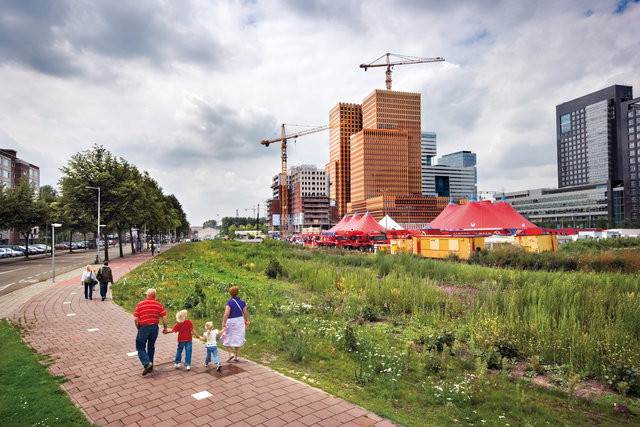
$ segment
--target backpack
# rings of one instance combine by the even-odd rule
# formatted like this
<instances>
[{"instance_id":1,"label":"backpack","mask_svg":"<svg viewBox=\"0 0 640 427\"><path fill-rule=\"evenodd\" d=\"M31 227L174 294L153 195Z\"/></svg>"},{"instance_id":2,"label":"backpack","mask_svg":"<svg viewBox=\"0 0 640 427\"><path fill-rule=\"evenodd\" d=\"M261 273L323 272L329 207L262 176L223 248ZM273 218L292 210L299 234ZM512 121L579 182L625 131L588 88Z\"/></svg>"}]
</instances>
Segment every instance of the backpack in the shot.
<instances>
[{"instance_id":1,"label":"backpack","mask_svg":"<svg viewBox=\"0 0 640 427\"><path fill-rule=\"evenodd\" d=\"M103 276L102 275L102 269L101 267L97 273L96 277L98 281L102 281Z\"/></svg>"},{"instance_id":2,"label":"backpack","mask_svg":"<svg viewBox=\"0 0 640 427\"><path fill-rule=\"evenodd\" d=\"M84 283L88 285L92 285L93 280L91 276L92 275L90 275L85 278Z\"/></svg>"}]
</instances>

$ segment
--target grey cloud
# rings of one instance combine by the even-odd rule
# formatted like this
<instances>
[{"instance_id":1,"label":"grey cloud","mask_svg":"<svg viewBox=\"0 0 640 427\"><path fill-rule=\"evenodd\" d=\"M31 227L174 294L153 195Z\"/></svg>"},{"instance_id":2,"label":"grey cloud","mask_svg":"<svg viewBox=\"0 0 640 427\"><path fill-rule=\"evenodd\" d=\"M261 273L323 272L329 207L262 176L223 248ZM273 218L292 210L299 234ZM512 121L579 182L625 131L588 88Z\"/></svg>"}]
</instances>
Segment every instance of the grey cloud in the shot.
<instances>
[{"instance_id":1,"label":"grey cloud","mask_svg":"<svg viewBox=\"0 0 640 427\"><path fill-rule=\"evenodd\" d=\"M188 1L170 2L159 7L157 2L149 0L107 1L68 1L2 0L0 11L0 63L19 63L40 73L63 77L91 73L81 65L82 56L90 54L119 59L137 59L148 62L157 67L165 67L176 60L211 65L217 63L223 49L210 32L198 25L195 19L196 12Z\"/></svg>"}]
</instances>

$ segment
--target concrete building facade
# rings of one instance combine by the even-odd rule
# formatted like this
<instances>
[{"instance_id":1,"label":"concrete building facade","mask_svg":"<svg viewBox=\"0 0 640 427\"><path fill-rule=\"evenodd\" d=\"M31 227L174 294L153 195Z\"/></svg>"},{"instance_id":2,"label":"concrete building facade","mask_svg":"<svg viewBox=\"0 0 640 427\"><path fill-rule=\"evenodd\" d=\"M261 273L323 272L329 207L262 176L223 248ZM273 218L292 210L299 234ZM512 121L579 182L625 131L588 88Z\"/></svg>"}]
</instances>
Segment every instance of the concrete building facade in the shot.
<instances>
[{"instance_id":1,"label":"concrete building facade","mask_svg":"<svg viewBox=\"0 0 640 427\"><path fill-rule=\"evenodd\" d=\"M423 133L423 144L427 144L426 149L423 145L422 175L422 195L426 197L452 197L457 200L468 199L477 194L477 179L476 154L469 151L461 151L444 155L435 162L432 160L436 155L435 144L435 133ZM425 135L432 135L426 139Z\"/></svg>"},{"instance_id":2,"label":"concrete building facade","mask_svg":"<svg viewBox=\"0 0 640 427\"><path fill-rule=\"evenodd\" d=\"M35 165L18 158L16 150L8 149L0 149L0 184L4 184L5 188L12 189L17 187L20 183L21 179L26 178L39 192L40 184L40 171L39 167ZM24 238L21 233L9 230L0 230L0 244L18 244Z\"/></svg>"},{"instance_id":3,"label":"concrete building facade","mask_svg":"<svg viewBox=\"0 0 640 427\"><path fill-rule=\"evenodd\" d=\"M7 188L14 188L19 185L20 181L23 177L29 179L29 182L35 185L37 190L39 190L40 184L40 171L39 167L35 165L18 158L16 150L8 149L0 149L0 183L4 184Z\"/></svg>"},{"instance_id":4,"label":"concrete building facade","mask_svg":"<svg viewBox=\"0 0 640 427\"><path fill-rule=\"evenodd\" d=\"M556 106L557 169L558 189L539 189L504 194L506 198L518 212L532 221L553 222L557 226L570 226L595 227L606 222L607 226L619 225L626 220L630 222L638 221L638 163L637 138L640 122L636 122L638 99L634 100L632 86L614 85Z\"/></svg>"},{"instance_id":5,"label":"concrete building facade","mask_svg":"<svg viewBox=\"0 0 640 427\"><path fill-rule=\"evenodd\" d=\"M640 182L639 178L640 172L640 98L636 98L622 103L622 114L627 123L622 128L621 145L622 143L622 167L623 185L625 190L624 205L625 218L636 225L640 220Z\"/></svg>"},{"instance_id":6,"label":"concrete building facade","mask_svg":"<svg viewBox=\"0 0 640 427\"><path fill-rule=\"evenodd\" d=\"M318 231L329 228L337 222L336 207L332 206L328 194L328 179L326 171L318 168L313 164L290 167L288 176L289 206L290 217L288 223L292 232L301 232L311 230ZM277 227L282 224L281 217L281 200L279 196L280 187L280 174L273 176L272 185L273 198L267 201L267 225Z\"/></svg>"}]
</instances>

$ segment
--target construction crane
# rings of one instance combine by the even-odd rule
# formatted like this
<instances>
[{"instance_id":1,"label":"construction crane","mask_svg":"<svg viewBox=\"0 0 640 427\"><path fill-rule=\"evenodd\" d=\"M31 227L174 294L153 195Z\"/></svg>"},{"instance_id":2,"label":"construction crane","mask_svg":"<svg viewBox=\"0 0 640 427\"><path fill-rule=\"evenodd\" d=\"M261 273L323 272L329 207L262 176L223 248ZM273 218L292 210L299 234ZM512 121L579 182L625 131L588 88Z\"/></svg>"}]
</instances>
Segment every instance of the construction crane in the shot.
<instances>
[{"instance_id":1,"label":"construction crane","mask_svg":"<svg viewBox=\"0 0 640 427\"><path fill-rule=\"evenodd\" d=\"M289 209L288 205L289 201L288 192L287 163L287 141L290 139L295 139L302 136L323 131L329 129L330 125L326 125L312 128L293 133L287 135L285 129L285 124L282 124L281 129L281 137L276 139L268 140L262 140L261 142L266 148L272 143L281 142L281 164L282 168L279 179L279 192L281 204L281 229L284 236L285 230L288 230L288 219Z\"/></svg>"},{"instance_id":2,"label":"construction crane","mask_svg":"<svg viewBox=\"0 0 640 427\"><path fill-rule=\"evenodd\" d=\"M391 75L393 66L434 62L440 62L445 61L444 58L439 57L433 58L427 58L406 56L386 53L369 64L361 64L360 67L365 69L366 72L369 67L387 67L386 74L386 90L392 90L392 80ZM390 59L390 55L401 59L401 61L391 62ZM386 55L386 63L380 63L376 64L376 62L385 57Z\"/></svg>"}]
</instances>

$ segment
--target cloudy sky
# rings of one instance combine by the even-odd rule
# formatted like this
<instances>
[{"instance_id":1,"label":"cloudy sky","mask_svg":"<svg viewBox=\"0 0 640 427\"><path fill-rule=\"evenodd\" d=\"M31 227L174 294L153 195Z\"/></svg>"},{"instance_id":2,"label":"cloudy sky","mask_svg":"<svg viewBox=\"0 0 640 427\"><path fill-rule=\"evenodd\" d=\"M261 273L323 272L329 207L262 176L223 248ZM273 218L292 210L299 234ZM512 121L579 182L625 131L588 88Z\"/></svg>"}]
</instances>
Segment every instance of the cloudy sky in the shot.
<instances>
[{"instance_id":1,"label":"cloudy sky","mask_svg":"<svg viewBox=\"0 0 640 427\"><path fill-rule=\"evenodd\" d=\"M57 185L61 168L73 154L99 144L150 173L167 193L177 195L192 225L236 214L254 216L250 209L259 204L263 216L271 178L281 169L279 143L266 148L259 141L278 137L280 123L314 126L328 124L328 111L339 102L359 102L374 89L384 89L384 68L361 70L359 64L368 63L387 52L413 56L444 57L447 62L394 67L393 89L422 93L422 129L438 132L438 155L467 149L478 153L478 190L508 191L556 186L555 105L614 84L632 85L640 97L640 5L638 1L598 0L529 1L351 0L0 0L0 147L16 149L19 157L41 167L41 185ZM315 164L323 168L328 160L328 132L321 132L289 144L289 165Z\"/></svg>"}]
</instances>

